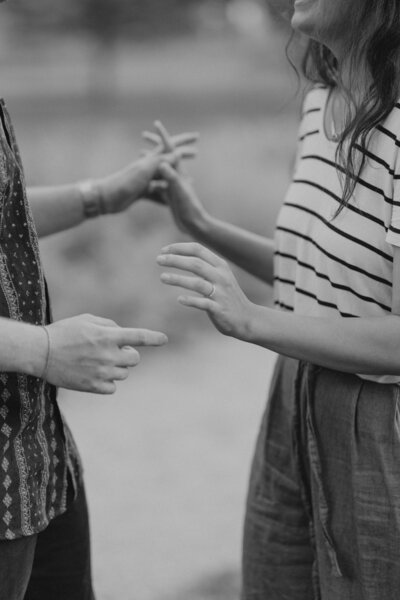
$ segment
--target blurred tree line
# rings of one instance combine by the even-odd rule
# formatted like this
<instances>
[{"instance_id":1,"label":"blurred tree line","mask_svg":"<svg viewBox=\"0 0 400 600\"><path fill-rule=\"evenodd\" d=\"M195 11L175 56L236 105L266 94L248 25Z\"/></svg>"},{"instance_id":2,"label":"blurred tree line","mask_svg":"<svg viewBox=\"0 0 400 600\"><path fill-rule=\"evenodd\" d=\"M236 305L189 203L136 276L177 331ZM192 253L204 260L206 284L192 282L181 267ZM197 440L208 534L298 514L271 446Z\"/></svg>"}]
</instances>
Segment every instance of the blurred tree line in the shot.
<instances>
[{"instance_id":1,"label":"blurred tree line","mask_svg":"<svg viewBox=\"0 0 400 600\"><path fill-rule=\"evenodd\" d=\"M9 6L9 10L15 15L17 22L23 26L27 24L31 30L36 27L41 29L48 28L88 34L101 42L112 43L125 37L138 38L187 31L194 27L196 23L196 13L201 5L207 4L220 5L222 9L230 0L47 0L14 0Z\"/></svg>"},{"instance_id":2,"label":"blurred tree line","mask_svg":"<svg viewBox=\"0 0 400 600\"><path fill-rule=\"evenodd\" d=\"M64 35L70 38L78 36L90 43L93 50L90 71L91 82L89 86L95 94L102 92L106 95L112 91L121 42L173 36L182 33L192 33L203 28L219 31L223 28L233 28L256 10L261 14L266 10L271 13L276 5L291 0L33 0L14 0L4 6L12 20L13 26L21 29L25 37L39 35L44 32L54 36ZM232 14L236 22L232 24Z\"/></svg>"},{"instance_id":3,"label":"blurred tree line","mask_svg":"<svg viewBox=\"0 0 400 600\"><path fill-rule=\"evenodd\" d=\"M15 18L17 23L29 31L47 29L88 35L98 42L111 45L124 38L137 39L190 31L196 28L202 11L208 10L211 17L223 15L230 4L258 4L268 10L282 0L33 0L14 0L8 5L8 9Z\"/></svg>"}]
</instances>

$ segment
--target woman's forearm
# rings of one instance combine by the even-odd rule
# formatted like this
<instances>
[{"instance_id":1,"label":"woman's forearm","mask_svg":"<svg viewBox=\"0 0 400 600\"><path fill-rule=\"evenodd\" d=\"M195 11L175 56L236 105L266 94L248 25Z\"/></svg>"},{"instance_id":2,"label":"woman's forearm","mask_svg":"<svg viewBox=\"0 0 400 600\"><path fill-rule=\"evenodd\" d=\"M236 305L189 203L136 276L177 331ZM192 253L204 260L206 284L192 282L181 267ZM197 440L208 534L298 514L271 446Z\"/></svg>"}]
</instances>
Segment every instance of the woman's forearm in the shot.
<instances>
[{"instance_id":1,"label":"woman's forearm","mask_svg":"<svg viewBox=\"0 0 400 600\"><path fill-rule=\"evenodd\" d=\"M36 187L28 189L28 196L37 230L39 237L42 237L65 230L80 224L85 219L81 192L77 184L70 185L46 187Z\"/></svg>"},{"instance_id":2,"label":"woman's forearm","mask_svg":"<svg viewBox=\"0 0 400 600\"><path fill-rule=\"evenodd\" d=\"M212 249L234 264L268 284L272 286L273 280L273 263L274 245L273 240L248 231L244 229L217 219L206 213L191 230L192 235L200 242Z\"/></svg>"},{"instance_id":3,"label":"woman's forearm","mask_svg":"<svg viewBox=\"0 0 400 600\"><path fill-rule=\"evenodd\" d=\"M391 375L400 375L400 317L395 315L377 318L328 318L305 317L290 313L253 305L243 339L285 355L336 370L362 374Z\"/></svg>"}]
</instances>

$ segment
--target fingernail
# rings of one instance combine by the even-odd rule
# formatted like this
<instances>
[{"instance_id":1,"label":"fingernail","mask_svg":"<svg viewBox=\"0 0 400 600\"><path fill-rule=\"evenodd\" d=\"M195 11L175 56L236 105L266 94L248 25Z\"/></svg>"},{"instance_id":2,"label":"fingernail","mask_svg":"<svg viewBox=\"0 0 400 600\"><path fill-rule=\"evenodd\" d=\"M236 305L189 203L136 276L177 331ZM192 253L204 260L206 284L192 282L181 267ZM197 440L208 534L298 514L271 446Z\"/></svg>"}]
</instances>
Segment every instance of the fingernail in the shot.
<instances>
[{"instance_id":1,"label":"fingernail","mask_svg":"<svg viewBox=\"0 0 400 600\"><path fill-rule=\"evenodd\" d=\"M157 258L157 262L161 264L166 262L166 256L164 255L159 255Z\"/></svg>"},{"instance_id":2,"label":"fingernail","mask_svg":"<svg viewBox=\"0 0 400 600\"><path fill-rule=\"evenodd\" d=\"M168 246L166 246L161 249L161 253L168 253L170 249L170 247Z\"/></svg>"}]
</instances>

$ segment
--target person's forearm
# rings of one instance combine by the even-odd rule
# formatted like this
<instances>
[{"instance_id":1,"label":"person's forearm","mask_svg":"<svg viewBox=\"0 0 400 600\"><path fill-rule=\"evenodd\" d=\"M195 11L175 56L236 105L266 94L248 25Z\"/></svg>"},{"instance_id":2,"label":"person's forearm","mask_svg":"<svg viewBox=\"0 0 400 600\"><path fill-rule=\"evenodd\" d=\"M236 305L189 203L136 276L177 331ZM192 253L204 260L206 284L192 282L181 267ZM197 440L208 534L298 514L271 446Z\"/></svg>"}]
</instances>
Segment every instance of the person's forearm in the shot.
<instances>
[{"instance_id":1,"label":"person's forearm","mask_svg":"<svg viewBox=\"0 0 400 600\"><path fill-rule=\"evenodd\" d=\"M260 279L266 283L272 285L273 281L273 263L274 245L273 240L248 231L244 229L217 219L205 213L191 230L192 235L200 242L217 252L225 258L254 276Z\"/></svg>"},{"instance_id":2,"label":"person's forearm","mask_svg":"<svg viewBox=\"0 0 400 600\"><path fill-rule=\"evenodd\" d=\"M355 373L384 375L400 375L400 317L394 315L378 318L328 318L305 317L254 305L251 310L243 339L285 355L337 370Z\"/></svg>"},{"instance_id":3,"label":"person's forearm","mask_svg":"<svg viewBox=\"0 0 400 600\"><path fill-rule=\"evenodd\" d=\"M0 317L0 372L15 372L24 373L29 375L40 376L43 372L46 360L47 350L47 337L45 332L42 327L32 325Z\"/></svg>"},{"instance_id":4,"label":"person's forearm","mask_svg":"<svg viewBox=\"0 0 400 600\"><path fill-rule=\"evenodd\" d=\"M34 187L28 189L28 196L31 206L39 238L79 225L85 219L81 192L77 183L71 185L44 187Z\"/></svg>"}]
</instances>

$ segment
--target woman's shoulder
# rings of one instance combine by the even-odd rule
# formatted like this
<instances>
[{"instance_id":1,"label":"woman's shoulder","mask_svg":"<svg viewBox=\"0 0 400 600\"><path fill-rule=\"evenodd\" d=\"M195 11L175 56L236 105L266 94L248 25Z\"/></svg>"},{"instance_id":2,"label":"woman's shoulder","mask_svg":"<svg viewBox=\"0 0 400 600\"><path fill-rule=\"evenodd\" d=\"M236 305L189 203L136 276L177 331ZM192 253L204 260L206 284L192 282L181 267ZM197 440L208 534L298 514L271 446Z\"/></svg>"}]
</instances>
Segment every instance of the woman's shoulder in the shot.
<instances>
[{"instance_id":1,"label":"woman's shoulder","mask_svg":"<svg viewBox=\"0 0 400 600\"><path fill-rule=\"evenodd\" d=\"M301 114L302 118L308 114L321 111L325 105L326 99L330 89L328 86L321 84L314 84L305 91Z\"/></svg>"},{"instance_id":2,"label":"woman's shoulder","mask_svg":"<svg viewBox=\"0 0 400 600\"><path fill-rule=\"evenodd\" d=\"M384 132L388 133L392 138L400 142L400 98L394 106L387 116L384 120L379 128Z\"/></svg>"}]
</instances>

